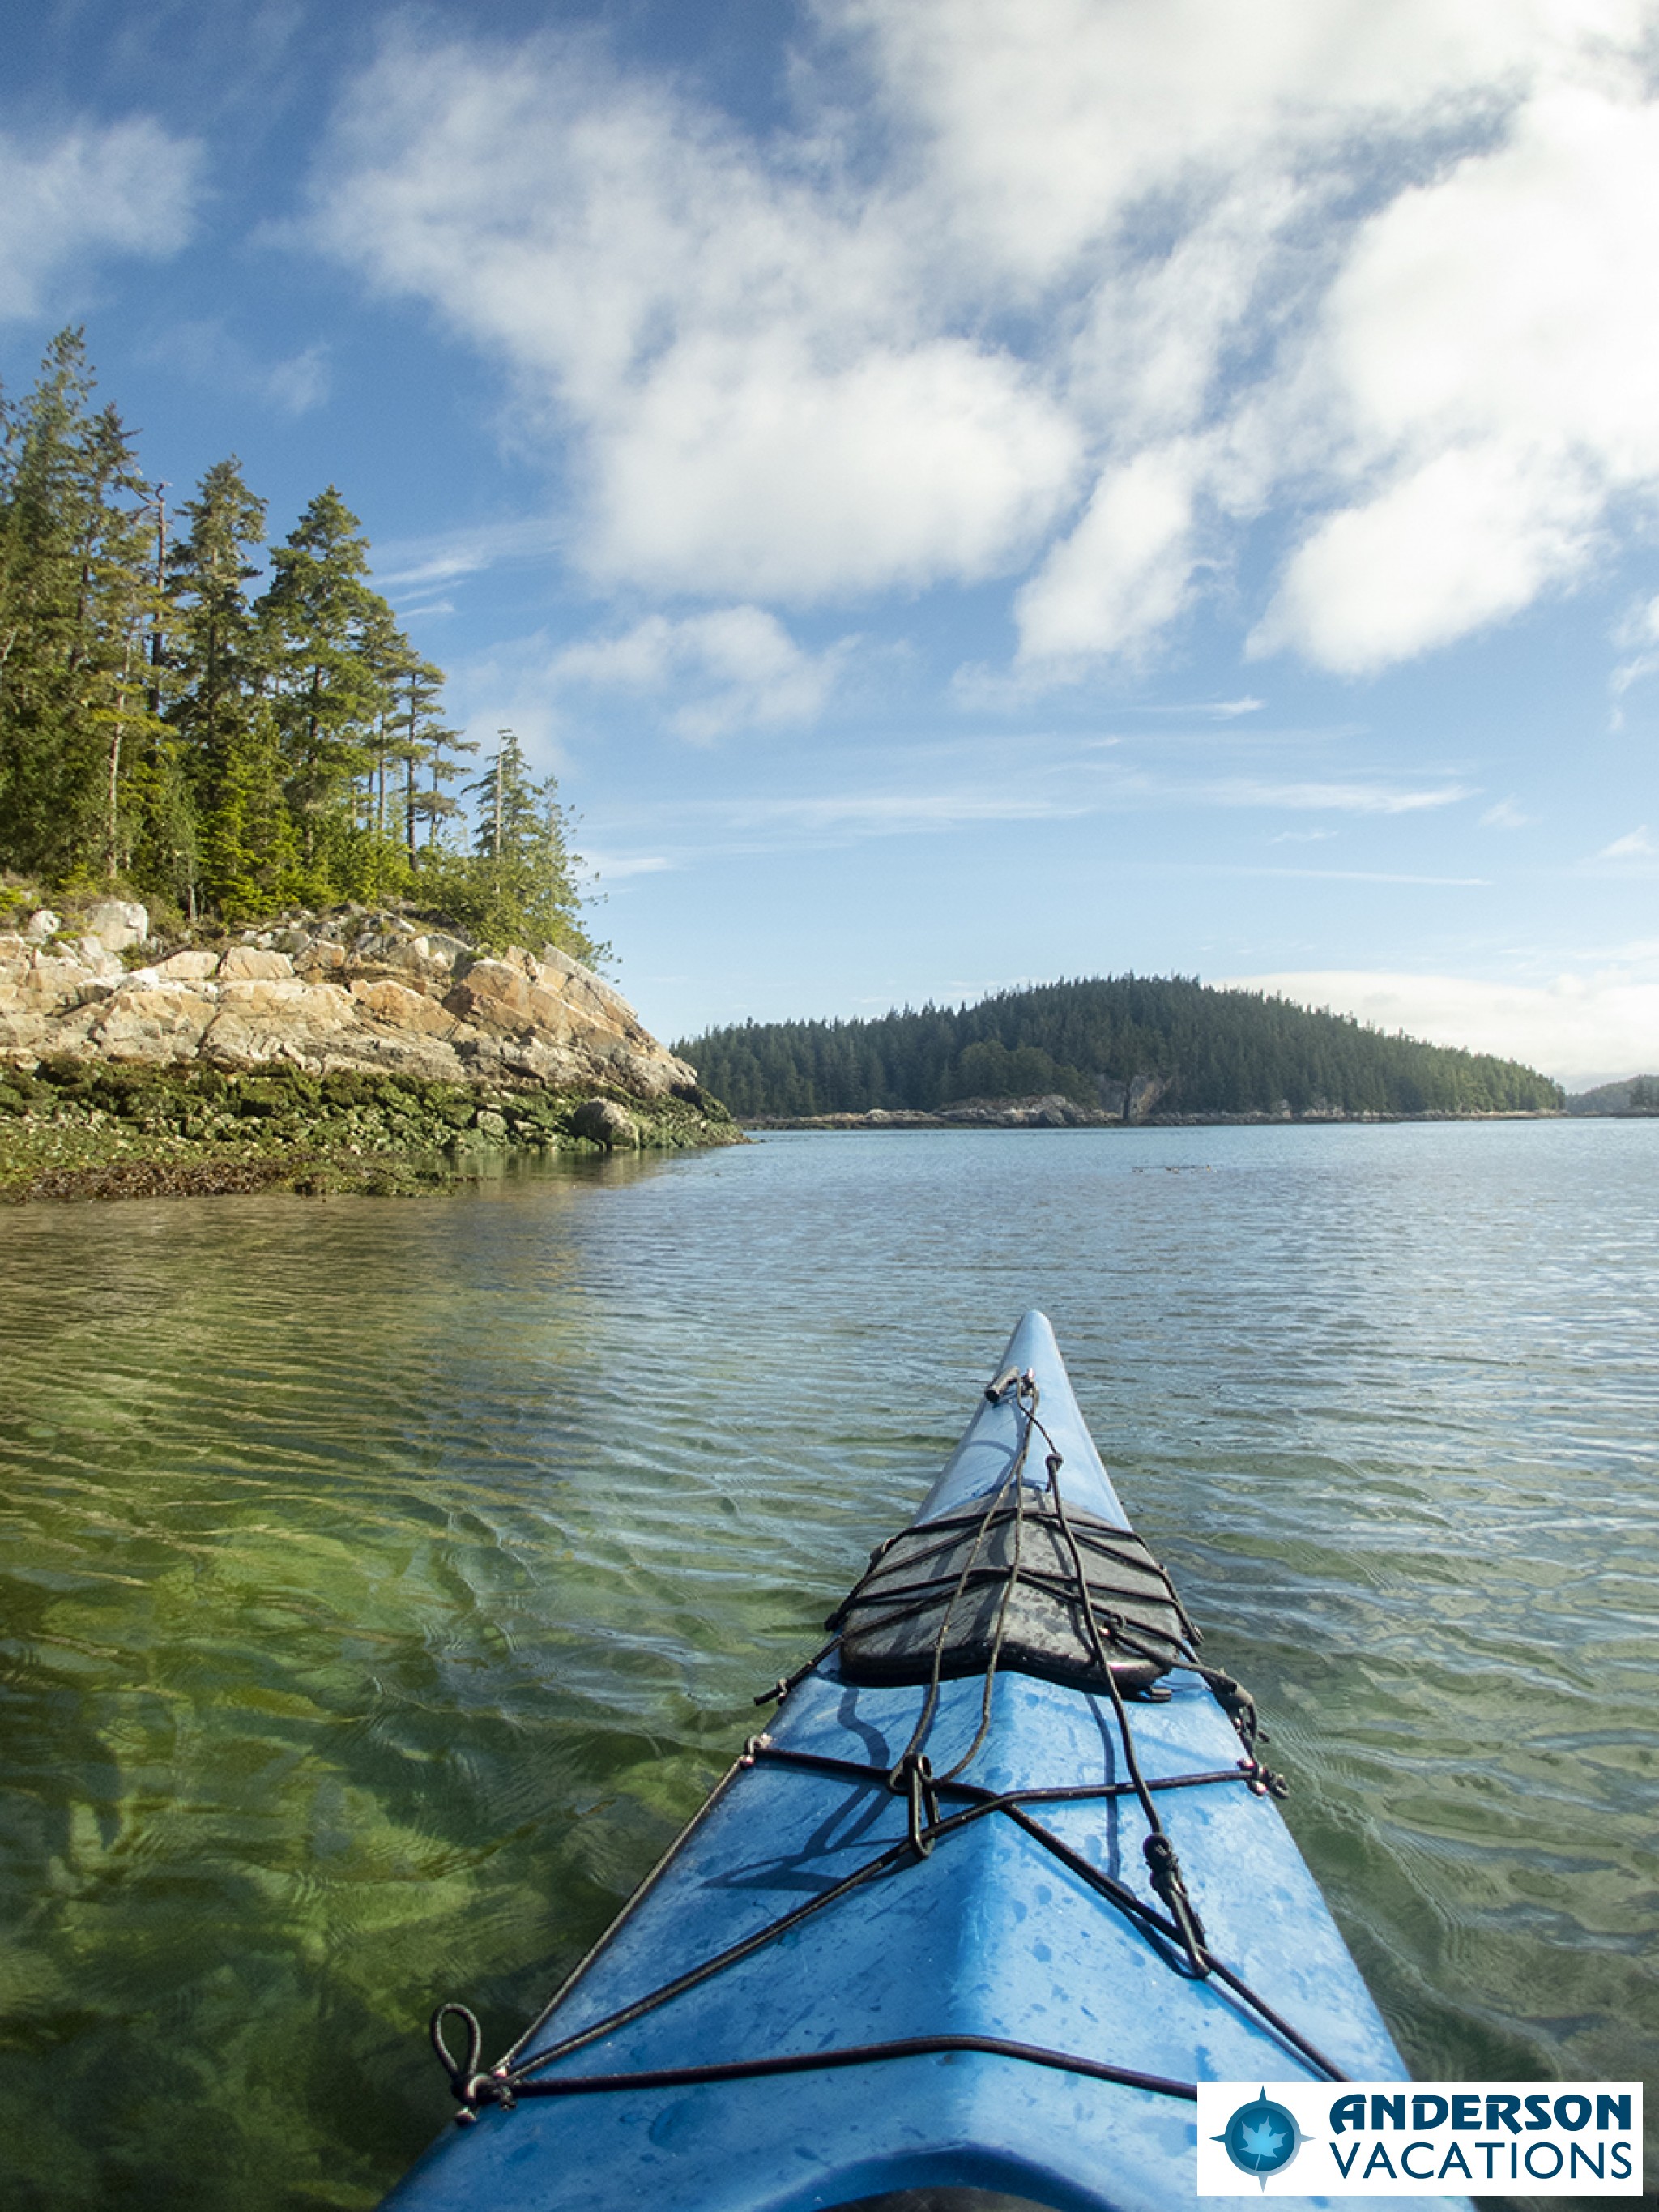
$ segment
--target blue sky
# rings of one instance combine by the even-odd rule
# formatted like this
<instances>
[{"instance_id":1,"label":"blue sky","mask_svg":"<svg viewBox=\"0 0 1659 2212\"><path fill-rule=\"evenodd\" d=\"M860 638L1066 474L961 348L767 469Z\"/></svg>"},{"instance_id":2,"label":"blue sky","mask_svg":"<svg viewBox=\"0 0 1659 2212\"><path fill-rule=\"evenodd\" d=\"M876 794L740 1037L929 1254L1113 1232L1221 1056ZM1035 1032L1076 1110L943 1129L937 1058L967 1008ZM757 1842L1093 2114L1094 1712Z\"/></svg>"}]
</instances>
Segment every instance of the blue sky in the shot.
<instances>
[{"instance_id":1,"label":"blue sky","mask_svg":"<svg viewBox=\"0 0 1659 2212\"><path fill-rule=\"evenodd\" d=\"M1574 1085L1659 1066L1659 5L1607 0L659 0L394 6L8 0L0 82L0 377L18 392L56 328L83 322L102 383L177 495L234 450L280 534L330 480L365 520L380 580L476 736L514 726L580 815L623 988L665 1037L734 1018L863 1013L1036 979L1133 969L1255 981L1415 1032L1515 1053Z\"/></svg>"}]
</instances>

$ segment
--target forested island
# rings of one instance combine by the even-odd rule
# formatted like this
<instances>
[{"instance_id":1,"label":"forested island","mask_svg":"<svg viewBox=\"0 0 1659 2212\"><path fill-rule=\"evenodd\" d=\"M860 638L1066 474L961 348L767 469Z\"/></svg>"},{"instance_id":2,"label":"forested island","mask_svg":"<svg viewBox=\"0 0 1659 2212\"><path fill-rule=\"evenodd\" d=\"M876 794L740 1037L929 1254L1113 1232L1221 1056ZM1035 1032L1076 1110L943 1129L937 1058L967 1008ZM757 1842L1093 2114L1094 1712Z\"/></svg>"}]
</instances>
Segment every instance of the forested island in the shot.
<instances>
[{"instance_id":1,"label":"forested island","mask_svg":"<svg viewBox=\"0 0 1659 2212\"><path fill-rule=\"evenodd\" d=\"M176 508L145 473L117 410L99 404L81 334L55 339L32 392L0 407L0 1197L255 1188L398 1190L444 1184L493 1151L575 1152L736 1141L732 1121L594 969L606 957L586 927L580 870L552 778L537 779L511 729L484 756L444 719L442 671L419 653L370 580L368 538L335 486L319 491L282 542L267 544L265 506L228 457Z\"/></svg>"},{"instance_id":2,"label":"forested island","mask_svg":"<svg viewBox=\"0 0 1659 2212\"><path fill-rule=\"evenodd\" d=\"M1192 978L1124 975L1001 991L971 1006L907 1008L872 1019L751 1023L713 1030L674 1047L739 1119L749 1121L874 1114L952 1114L963 1102L1054 1098L1070 1103L1078 1119L1127 1121L1196 1118L1339 1118L1560 1112L1565 1100L1559 1085L1514 1061L1384 1034L1347 1017L1242 990L1212 988Z\"/></svg>"}]
</instances>

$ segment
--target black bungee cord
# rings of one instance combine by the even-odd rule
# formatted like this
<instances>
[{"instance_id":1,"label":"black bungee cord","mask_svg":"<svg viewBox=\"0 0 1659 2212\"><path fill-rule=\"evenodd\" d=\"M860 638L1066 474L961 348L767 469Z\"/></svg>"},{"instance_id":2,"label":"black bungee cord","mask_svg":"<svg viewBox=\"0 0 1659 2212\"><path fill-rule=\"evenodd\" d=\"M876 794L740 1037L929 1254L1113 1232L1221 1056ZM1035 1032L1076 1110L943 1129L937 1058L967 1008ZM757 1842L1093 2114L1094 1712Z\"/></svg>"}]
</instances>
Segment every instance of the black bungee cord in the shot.
<instances>
[{"instance_id":1,"label":"black bungee cord","mask_svg":"<svg viewBox=\"0 0 1659 2212\"><path fill-rule=\"evenodd\" d=\"M1097 1613L1080 1541L1058 1482L1064 1459L1039 1414L1040 1389L1030 1369L999 1376L985 1393L995 1403L1012 1391L1024 1423L1010 1470L988 1498L935 1633L922 1707L905 1748L886 1769L775 1746L765 1734L752 1737L687 1829L500 2061L482 2070L483 2027L468 2007L447 2002L433 2013L428 2034L461 2108L457 2121L471 2122L485 2105L510 2107L524 2097L596 2094L757 2078L959 2051L980 2051L1190 2100L1196 2085L1003 2039L945 2034L700 2065L548 2078L545 2069L639 2020L774 1942L866 1883L929 1856L941 1839L992 1814L1001 1813L1141 1929L1176 1970L1223 1984L1280 2039L1329 2080L1346 2080L1345 2073L1212 1953L1153 1798L1156 1791L1243 1780L1255 1794L1285 1795L1285 1784L1255 1756L1261 1732L1254 1702L1232 1677L1199 1661L1194 1631L1162 1568L1157 1568L1185 1633L1168 1651L1148 1645L1112 1607ZM690 1837L744 1771L763 1762L877 1784L907 1800L907 1833L831 1887L623 2007L536 2052L526 2050L585 1972L653 1891ZM1046 1443L1046 1494L1072 1563L1075 1594L1091 1654L1110 1699L1128 1781L998 1793L961 1779L986 1741L1013 1591L1021 1579L1026 1466L1034 1434ZM1152 1779L1142 1774L1123 1692L1113 1673L1109 1646L1115 1642L1144 1659L1200 1675L1226 1711L1249 1754L1235 1769ZM925 1747L937 1714L951 1618L1012 1489L1012 1540L984 1674L978 1726L966 1753L936 1777ZM1133 1796L1148 1826L1141 1849L1161 1913L1031 1816L1029 1807ZM755 1702L779 1702L842 1644L841 1636ZM449 2050L444 2027L453 2019L464 2026L467 2048L459 2058ZM940 1812L945 1796L969 1800L958 1811ZM872 1573L897 1537L872 1553Z\"/></svg>"}]
</instances>

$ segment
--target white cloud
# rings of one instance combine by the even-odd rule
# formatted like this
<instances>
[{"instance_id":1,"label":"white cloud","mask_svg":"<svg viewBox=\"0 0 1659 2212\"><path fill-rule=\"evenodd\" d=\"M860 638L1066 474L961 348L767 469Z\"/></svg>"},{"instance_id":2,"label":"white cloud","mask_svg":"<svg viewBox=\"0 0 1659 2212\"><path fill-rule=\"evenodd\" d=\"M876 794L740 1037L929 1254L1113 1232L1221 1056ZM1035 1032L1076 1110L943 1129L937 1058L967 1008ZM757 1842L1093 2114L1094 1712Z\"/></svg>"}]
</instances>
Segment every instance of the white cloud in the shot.
<instances>
[{"instance_id":1,"label":"white cloud","mask_svg":"<svg viewBox=\"0 0 1659 2212\"><path fill-rule=\"evenodd\" d=\"M1659 493L1659 428L1644 365L1659 338L1652 270L1659 253L1659 106L1643 97L1639 78L1607 70L1606 82L1547 86L1523 105L1498 145L1468 155L1439 179L1401 193L1364 226L1322 308L1309 375L1323 385L1332 435L1349 441L1336 459L1358 495L1316 527L1296 556L1260 637L1263 647L1291 644L1328 666L1360 673L1463 635L1584 574L1622 497Z\"/></svg>"},{"instance_id":2,"label":"white cloud","mask_svg":"<svg viewBox=\"0 0 1659 2212\"><path fill-rule=\"evenodd\" d=\"M1613 702L1609 726L1615 732L1624 727L1623 698L1632 687L1659 671L1659 599L1655 599L1631 611L1614 632L1614 643L1632 656L1616 665L1609 678L1609 688Z\"/></svg>"},{"instance_id":3,"label":"white cloud","mask_svg":"<svg viewBox=\"0 0 1659 2212\"><path fill-rule=\"evenodd\" d=\"M747 605L677 620L651 615L624 633L567 647L550 661L548 675L558 688L577 685L675 697L682 701L667 715L671 728L694 740L708 741L738 729L811 722L823 711L854 642L846 639L817 656L803 652L772 614Z\"/></svg>"},{"instance_id":4,"label":"white cloud","mask_svg":"<svg viewBox=\"0 0 1659 2212\"><path fill-rule=\"evenodd\" d=\"M200 150L195 142L173 137L149 118L137 117L107 124L82 122L51 137L0 131L0 318L25 319L60 313L63 295L82 283L89 265L120 255L163 257L182 247L191 231Z\"/></svg>"},{"instance_id":5,"label":"white cloud","mask_svg":"<svg viewBox=\"0 0 1659 2212\"><path fill-rule=\"evenodd\" d=\"M575 432L589 508L579 555L596 576L672 590L805 599L993 574L1033 545L1070 489L1079 451L1075 428L1018 356L932 323L916 291L921 272L902 228L832 185L769 165L761 150L667 89L622 80L585 47L550 37L517 47L389 46L348 103L318 195L315 234L390 290L421 295L515 373L527 410Z\"/></svg>"},{"instance_id":6,"label":"white cloud","mask_svg":"<svg viewBox=\"0 0 1659 2212\"><path fill-rule=\"evenodd\" d=\"M1480 826L1513 830L1531 825L1535 818L1524 813L1512 797L1504 797L1486 810L1479 817Z\"/></svg>"},{"instance_id":7,"label":"white cloud","mask_svg":"<svg viewBox=\"0 0 1659 2212\"><path fill-rule=\"evenodd\" d=\"M796 54L797 128L758 136L675 85L611 64L596 42L556 35L426 44L406 25L352 89L313 180L313 237L386 292L422 299L512 379L523 436L570 460L582 512L568 550L604 586L776 605L1021 576L1016 610L1027 685L1108 654L1144 656L1232 568L1243 533L1263 517L1290 523L1295 539L1254 643L1359 675L1447 644L1582 580L1623 532L1659 515L1659 428L1649 367L1659 349L1659 108L1643 71L1655 0L819 0L819 47Z\"/></svg>"},{"instance_id":8,"label":"white cloud","mask_svg":"<svg viewBox=\"0 0 1659 2212\"><path fill-rule=\"evenodd\" d=\"M643 874L672 872L679 865L667 856L591 853L584 856L584 870L589 877L610 884Z\"/></svg>"},{"instance_id":9,"label":"white cloud","mask_svg":"<svg viewBox=\"0 0 1659 2212\"><path fill-rule=\"evenodd\" d=\"M1399 1030L1427 1041L1519 1059L1576 1091L1659 1066L1659 983L1613 969L1583 975L1565 974L1547 986L1523 985L1444 975L1357 971L1304 971L1225 978L1225 986L1279 994L1298 1003L1346 1012L1386 1031Z\"/></svg>"},{"instance_id":10,"label":"white cloud","mask_svg":"<svg viewBox=\"0 0 1659 2212\"><path fill-rule=\"evenodd\" d=\"M535 516L466 526L434 537L386 542L377 547L374 568L377 582L388 588L440 585L457 581L512 562L541 560L557 549L564 533L549 520Z\"/></svg>"},{"instance_id":11,"label":"white cloud","mask_svg":"<svg viewBox=\"0 0 1659 2212\"><path fill-rule=\"evenodd\" d=\"M1571 577L1588 560L1599 507L1592 490L1565 471L1534 470L1494 438L1482 446L1441 452L1367 501L1334 514L1321 525L1292 557L1275 604L1251 640L1252 651L1266 654L1290 645L1319 665L1348 674L1367 674L1522 610L1549 584Z\"/></svg>"},{"instance_id":12,"label":"white cloud","mask_svg":"<svg viewBox=\"0 0 1659 2212\"><path fill-rule=\"evenodd\" d=\"M1650 835L1647 826L1644 825L1612 842L1600 851L1596 857L1604 860L1650 857L1659 851Z\"/></svg>"},{"instance_id":13,"label":"white cloud","mask_svg":"<svg viewBox=\"0 0 1659 2212\"><path fill-rule=\"evenodd\" d=\"M1103 650L1130 653L1165 629L1188 603L1193 568L1194 495L1200 457L1189 445L1148 448L1102 476L1081 520L1068 538L1057 544L1017 601L1022 661L1059 661Z\"/></svg>"},{"instance_id":14,"label":"white cloud","mask_svg":"<svg viewBox=\"0 0 1659 2212\"><path fill-rule=\"evenodd\" d=\"M942 830L962 824L1074 818L1096 811L1085 801L1028 792L999 792L977 785L970 787L932 789L920 792L849 792L826 795L752 799L725 805L720 810L734 828L797 829L809 833L848 832L883 836Z\"/></svg>"},{"instance_id":15,"label":"white cloud","mask_svg":"<svg viewBox=\"0 0 1659 2212\"><path fill-rule=\"evenodd\" d=\"M1434 810L1465 799L1472 794L1460 786L1437 786L1413 788L1376 784L1310 781L1276 783L1257 779L1242 777L1219 780L1204 787L1203 795L1214 804L1227 806L1283 808L1300 811L1337 811L1365 815L1396 816Z\"/></svg>"}]
</instances>

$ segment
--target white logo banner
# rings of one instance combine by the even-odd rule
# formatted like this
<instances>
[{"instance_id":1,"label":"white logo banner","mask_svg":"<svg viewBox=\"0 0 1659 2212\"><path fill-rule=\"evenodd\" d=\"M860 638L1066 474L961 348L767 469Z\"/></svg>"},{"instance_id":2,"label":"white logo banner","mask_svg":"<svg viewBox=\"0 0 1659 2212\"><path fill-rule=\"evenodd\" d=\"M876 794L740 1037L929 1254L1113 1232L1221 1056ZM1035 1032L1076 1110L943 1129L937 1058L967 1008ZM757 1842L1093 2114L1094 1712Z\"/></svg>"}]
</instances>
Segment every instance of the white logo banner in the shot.
<instances>
[{"instance_id":1,"label":"white logo banner","mask_svg":"<svg viewBox=\"0 0 1659 2212\"><path fill-rule=\"evenodd\" d=\"M1503 2195L1635 2197L1642 2194L1642 2085L1638 2082L1200 2082L1198 2086L1198 2196L1369 2197Z\"/></svg>"}]
</instances>

